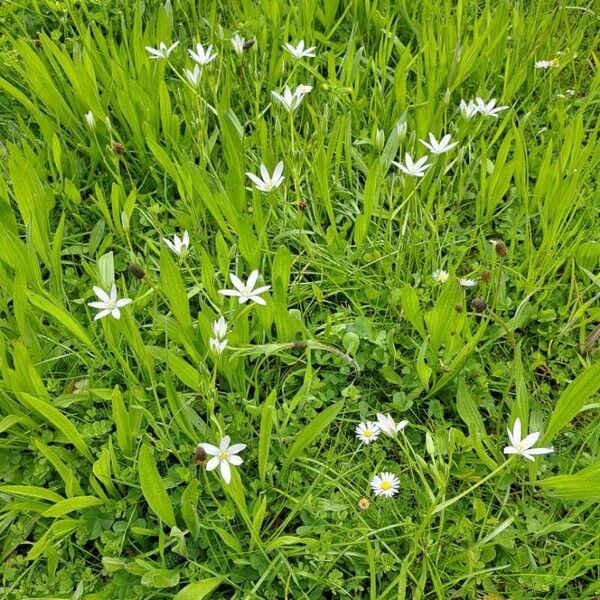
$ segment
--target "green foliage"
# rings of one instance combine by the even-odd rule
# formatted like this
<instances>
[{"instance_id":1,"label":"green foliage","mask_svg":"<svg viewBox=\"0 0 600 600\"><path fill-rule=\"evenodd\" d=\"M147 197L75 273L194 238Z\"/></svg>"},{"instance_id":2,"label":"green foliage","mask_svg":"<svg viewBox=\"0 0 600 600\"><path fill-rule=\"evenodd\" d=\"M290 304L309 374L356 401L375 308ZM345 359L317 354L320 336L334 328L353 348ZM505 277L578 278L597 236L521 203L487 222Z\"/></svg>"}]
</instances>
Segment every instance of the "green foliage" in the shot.
<instances>
[{"instance_id":1,"label":"green foliage","mask_svg":"<svg viewBox=\"0 0 600 600\"><path fill-rule=\"evenodd\" d=\"M297 598L592 598L599 595L597 537L600 448L598 332L600 269L598 9L595 3L353 0L127 1L11 0L0 7L0 526L0 588L6 598L140 599ZM517 417L555 451L529 463L519 456L505 461L506 430ZM226 434L246 447L228 485L197 448L199 442L217 444ZM361 446L353 429L382 411L410 422L401 434ZM451 152L432 156L424 178L405 177L392 162L424 156L428 132L459 142ZM258 269L266 306L222 296L232 272L244 281ZM119 298L131 298L119 317L95 320L93 285L109 292L114 283ZM246 174L284 162L284 184L268 194L255 190ZM183 71L194 66L186 51L200 41L218 53L194 87ZM464 117L458 102L479 96L509 107L497 117ZM400 477L400 491L391 499L374 497L368 482L384 470ZM313 86L292 116L270 93L303 84ZM227 349L215 354L213 324L222 314L228 322ZM282 45L303 39L317 56L295 61ZM178 257L163 240L189 231L190 251ZM145 47L180 42L166 61L150 59ZM238 55L230 43L235 32L256 42ZM556 68L535 69L538 59L556 59ZM445 283L435 282L431 273L442 268L450 275ZM459 285L464 278L477 280L475 289Z\"/></svg>"}]
</instances>

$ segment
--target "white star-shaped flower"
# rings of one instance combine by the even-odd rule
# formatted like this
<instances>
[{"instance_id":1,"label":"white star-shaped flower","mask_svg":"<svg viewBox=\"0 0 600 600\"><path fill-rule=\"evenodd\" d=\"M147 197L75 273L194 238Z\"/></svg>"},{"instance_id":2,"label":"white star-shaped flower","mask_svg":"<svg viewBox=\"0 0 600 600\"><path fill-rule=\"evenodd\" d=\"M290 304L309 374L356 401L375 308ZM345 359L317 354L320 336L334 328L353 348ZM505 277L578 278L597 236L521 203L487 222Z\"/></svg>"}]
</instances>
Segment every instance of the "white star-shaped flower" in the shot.
<instances>
[{"instance_id":1,"label":"white star-shaped flower","mask_svg":"<svg viewBox=\"0 0 600 600\"><path fill-rule=\"evenodd\" d=\"M429 133L429 143L421 139L421 143L430 151L434 154L441 154L447 152L457 145L459 143L457 142L450 143L451 135L447 133L439 142L432 133Z\"/></svg>"},{"instance_id":2,"label":"white star-shaped flower","mask_svg":"<svg viewBox=\"0 0 600 600\"><path fill-rule=\"evenodd\" d=\"M246 444L235 444L230 447L230 436L227 435L222 438L218 447L207 443L201 443L197 446L213 457L206 463L206 470L210 471L220 467L220 472L222 477L226 484L229 484L231 480L231 470L230 465L238 466L243 463L243 459L237 454L246 448Z\"/></svg>"},{"instance_id":3,"label":"white star-shaped flower","mask_svg":"<svg viewBox=\"0 0 600 600\"><path fill-rule=\"evenodd\" d=\"M536 69L543 69L556 68L560 66L560 62L556 57L555 59L549 60L540 60L536 61L534 65Z\"/></svg>"},{"instance_id":4,"label":"white star-shaped flower","mask_svg":"<svg viewBox=\"0 0 600 600\"><path fill-rule=\"evenodd\" d=\"M217 355L221 355L228 346L228 339L210 338L209 341L209 349Z\"/></svg>"},{"instance_id":5,"label":"white star-shaped flower","mask_svg":"<svg viewBox=\"0 0 600 600\"><path fill-rule=\"evenodd\" d=\"M377 424L381 432L386 435L390 437L395 437L399 431L405 428L408 423L408 420L403 420L398 423L396 423L389 413L384 414L379 412L377 415Z\"/></svg>"},{"instance_id":6,"label":"white star-shaped flower","mask_svg":"<svg viewBox=\"0 0 600 600\"><path fill-rule=\"evenodd\" d=\"M371 487L376 496L393 497L398 491L400 482L398 477L392 473L388 472L383 472L373 477L370 482Z\"/></svg>"},{"instance_id":7,"label":"white star-shaped flower","mask_svg":"<svg viewBox=\"0 0 600 600\"><path fill-rule=\"evenodd\" d=\"M263 164L260 165L260 169L261 177L260 177L248 172L245 174L253 181L257 190L268 193L279 187L283 183L284 177L282 176L284 165L281 160L275 167L272 177L268 172L267 167Z\"/></svg>"},{"instance_id":8,"label":"white star-shaped flower","mask_svg":"<svg viewBox=\"0 0 600 600\"><path fill-rule=\"evenodd\" d=\"M393 161L393 164L399 168L404 173L408 175L421 178L425 175L425 171L429 168L430 164L427 164L428 157L427 155L414 162L410 154L406 152L404 163Z\"/></svg>"},{"instance_id":9,"label":"white star-shaped flower","mask_svg":"<svg viewBox=\"0 0 600 600\"><path fill-rule=\"evenodd\" d=\"M282 94L272 90L272 96L284 107L287 112L292 113L298 108L305 96L307 94L312 90L312 86L304 84L300 84L293 93L287 85Z\"/></svg>"},{"instance_id":10,"label":"white star-shaped flower","mask_svg":"<svg viewBox=\"0 0 600 600\"><path fill-rule=\"evenodd\" d=\"M208 45L206 49L204 48L202 44L198 43L196 46L196 51L188 49L189 56L199 65L204 66L212 62L216 58L217 54L212 52L212 45Z\"/></svg>"},{"instance_id":11,"label":"white star-shaped flower","mask_svg":"<svg viewBox=\"0 0 600 600\"><path fill-rule=\"evenodd\" d=\"M534 461L534 456L546 454L553 452L553 448L533 448L534 445L540 437L540 432L534 432L521 439L521 423L520 418L517 418L514 423L512 432L509 428L508 430L508 434L511 445L504 448L503 452L506 454L518 454L531 461Z\"/></svg>"},{"instance_id":12,"label":"white star-shaped flower","mask_svg":"<svg viewBox=\"0 0 600 600\"><path fill-rule=\"evenodd\" d=\"M222 315L219 319L213 322L212 327L213 334L218 338L221 339L225 338L227 334L228 328L227 322Z\"/></svg>"},{"instance_id":13,"label":"white star-shaped flower","mask_svg":"<svg viewBox=\"0 0 600 600\"><path fill-rule=\"evenodd\" d=\"M305 44L303 40L300 40L296 47L289 43L286 43L283 47L296 59L300 59L304 57L315 57L315 47L305 48Z\"/></svg>"},{"instance_id":14,"label":"white star-shaped flower","mask_svg":"<svg viewBox=\"0 0 600 600\"><path fill-rule=\"evenodd\" d=\"M149 54L151 59L166 59L178 45L180 41L177 41L168 47L164 42L160 42L158 50L149 46L144 47Z\"/></svg>"},{"instance_id":15,"label":"white star-shaped flower","mask_svg":"<svg viewBox=\"0 0 600 600\"><path fill-rule=\"evenodd\" d=\"M200 83L202 71L197 63L192 70L188 69L184 69L184 73L186 77L192 86L197 87Z\"/></svg>"},{"instance_id":16,"label":"white star-shaped flower","mask_svg":"<svg viewBox=\"0 0 600 600\"><path fill-rule=\"evenodd\" d=\"M110 295L105 292L102 288L93 285L93 290L100 301L89 302L88 305L101 311L95 315L94 320L100 319L110 314L115 319L120 319L121 314L120 309L132 302L132 299L128 298L117 299L117 289L115 284L112 284Z\"/></svg>"},{"instance_id":17,"label":"white star-shaped flower","mask_svg":"<svg viewBox=\"0 0 600 600\"><path fill-rule=\"evenodd\" d=\"M374 422L366 421L368 422L361 423L355 428L355 432L358 439L362 442L367 445L377 439L380 433L380 429L378 424Z\"/></svg>"},{"instance_id":18,"label":"white star-shaped flower","mask_svg":"<svg viewBox=\"0 0 600 600\"><path fill-rule=\"evenodd\" d=\"M469 288L474 287L477 285L477 281L470 279L461 278L460 280L459 278L459 284L463 287Z\"/></svg>"},{"instance_id":19,"label":"white star-shaped flower","mask_svg":"<svg viewBox=\"0 0 600 600\"><path fill-rule=\"evenodd\" d=\"M474 116L479 113L478 106L471 99L468 103L463 99L461 99L459 107L463 115L468 119L472 118Z\"/></svg>"},{"instance_id":20,"label":"white star-shaped flower","mask_svg":"<svg viewBox=\"0 0 600 600\"><path fill-rule=\"evenodd\" d=\"M224 289L219 291L219 294L226 296L238 297L240 305L250 300L261 305L266 305L266 301L259 295L269 290L272 286L264 286L255 288L259 275L258 269L251 272L251 273L245 285L235 274L230 273L229 277L235 289Z\"/></svg>"},{"instance_id":21,"label":"white star-shaped flower","mask_svg":"<svg viewBox=\"0 0 600 600\"><path fill-rule=\"evenodd\" d=\"M184 258L187 254L189 249L190 240L188 231L186 230L183 234L182 238L180 238L176 235L173 236L173 242L167 238L163 238L163 240L168 247L177 255Z\"/></svg>"},{"instance_id":22,"label":"white star-shaped flower","mask_svg":"<svg viewBox=\"0 0 600 600\"><path fill-rule=\"evenodd\" d=\"M482 98L478 97L476 99L477 108L479 113L485 116L490 116L496 118L498 117L500 113L508 108L508 106L496 106L496 99L493 99L486 103Z\"/></svg>"},{"instance_id":23,"label":"white star-shaped flower","mask_svg":"<svg viewBox=\"0 0 600 600\"><path fill-rule=\"evenodd\" d=\"M236 33L231 39L231 43L234 50L237 54L242 54L244 51L244 45L246 41L243 37Z\"/></svg>"},{"instance_id":24,"label":"white star-shaped flower","mask_svg":"<svg viewBox=\"0 0 600 600\"><path fill-rule=\"evenodd\" d=\"M96 121L95 122L95 117L92 111L88 111L84 116L87 123L90 129L94 129Z\"/></svg>"}]
</instances>

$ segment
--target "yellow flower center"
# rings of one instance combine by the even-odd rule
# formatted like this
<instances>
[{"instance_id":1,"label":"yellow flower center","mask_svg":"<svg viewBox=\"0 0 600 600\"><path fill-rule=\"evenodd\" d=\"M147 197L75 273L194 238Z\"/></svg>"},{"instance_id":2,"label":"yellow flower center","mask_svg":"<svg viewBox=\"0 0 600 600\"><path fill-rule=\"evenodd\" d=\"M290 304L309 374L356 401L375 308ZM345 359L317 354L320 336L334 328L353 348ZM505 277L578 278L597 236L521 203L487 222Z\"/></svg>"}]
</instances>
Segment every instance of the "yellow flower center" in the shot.
<instances>
[{"instance_id":1,"label":"yellow flower center","mask_svg":"<svg viewBox=\"0 0 600 600\"><path fill-rule=\"evenodd\" d=\"M228 459L229 455L230 454L226 451L220 451L218 455L218 456L221 461L225 461Z\"/></svg>"},{"instance_id":2,"label":"yellow flower center","mask_svg":"<svg viewBox=\"0 0 600 600\"><path fill-rule=\"evenodd\" d=\"M369 429L365 429L363 432L363 436L367 438L368 438L372 437L373 433L373 431Z\"/></svg>"},{"instance_id":3,"label":"yellow flower center","mask_svg":"<svg viewBox=\"0 0 600 600\"><path fill-rule=\"evenodd\" d=\"M389 480L385 480L383 481L382 481L380 486L383 491L387 491L391 489L392 488L392 484Z\"/></svg>"}]
</instances>

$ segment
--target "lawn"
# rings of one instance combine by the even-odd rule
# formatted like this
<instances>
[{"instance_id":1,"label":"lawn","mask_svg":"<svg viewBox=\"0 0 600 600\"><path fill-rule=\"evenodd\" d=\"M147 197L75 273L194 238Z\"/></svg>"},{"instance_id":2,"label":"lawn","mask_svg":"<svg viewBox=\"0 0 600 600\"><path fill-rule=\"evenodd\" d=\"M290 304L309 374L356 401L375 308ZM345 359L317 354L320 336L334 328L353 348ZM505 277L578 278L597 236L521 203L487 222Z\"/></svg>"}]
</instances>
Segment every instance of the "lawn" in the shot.
<instances>
[{"instance_id":1,"label":"lawn","mask_svg":"<svg viewBox=\"0 0 600 600\"><path fill-rule=\"evenodd\" d=\"M600 599L600 3L596 0L165 0L4 0L0 7L0 589L7 600L243 600Z\"/></svg>"}]
</instances>

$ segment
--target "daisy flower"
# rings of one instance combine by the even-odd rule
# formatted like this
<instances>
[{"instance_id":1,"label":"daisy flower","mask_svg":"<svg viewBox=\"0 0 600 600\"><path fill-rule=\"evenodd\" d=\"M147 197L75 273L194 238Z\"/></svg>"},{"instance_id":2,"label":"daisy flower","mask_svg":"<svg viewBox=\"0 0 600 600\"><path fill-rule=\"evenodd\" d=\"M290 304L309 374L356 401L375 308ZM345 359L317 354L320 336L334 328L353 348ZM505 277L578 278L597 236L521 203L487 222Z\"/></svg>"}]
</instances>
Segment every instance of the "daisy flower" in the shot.
<instances>
[{"instance_id":1,"label":"daisy flower","mask_svg":"<svg viewBox=\"0 0 600 600\"><path fill-rule=\"evenodd\" d=\"M444 283L448 280L449 276L448 272L444 270L435 270L432 274L433 279L438 282L440 283Z\"/></svg>"},{"instance_id":2,"label":"daisy flower","mask_svg":"<svg viewBox=\"0 0 600 600\"><path fill-rule=\"evenodd\" d=\"M371 487L376 496L392 497L399 491L399 478L391 472L383 472L373 477L370 482Z\"/></svg>"},{"instance_id":3,"label":"daisy flower","mask_svg":"<svg viewBox=\"0 0 600 600\"><path fill-rule=\"evenodd\" d=\"M366 421L368 422L361 423L355 428L355 432L358 439L362 442L367 445L371 442L376 440L380 433L380 429L378 424L374 422Z\"/></svg>"}]
</instances>

